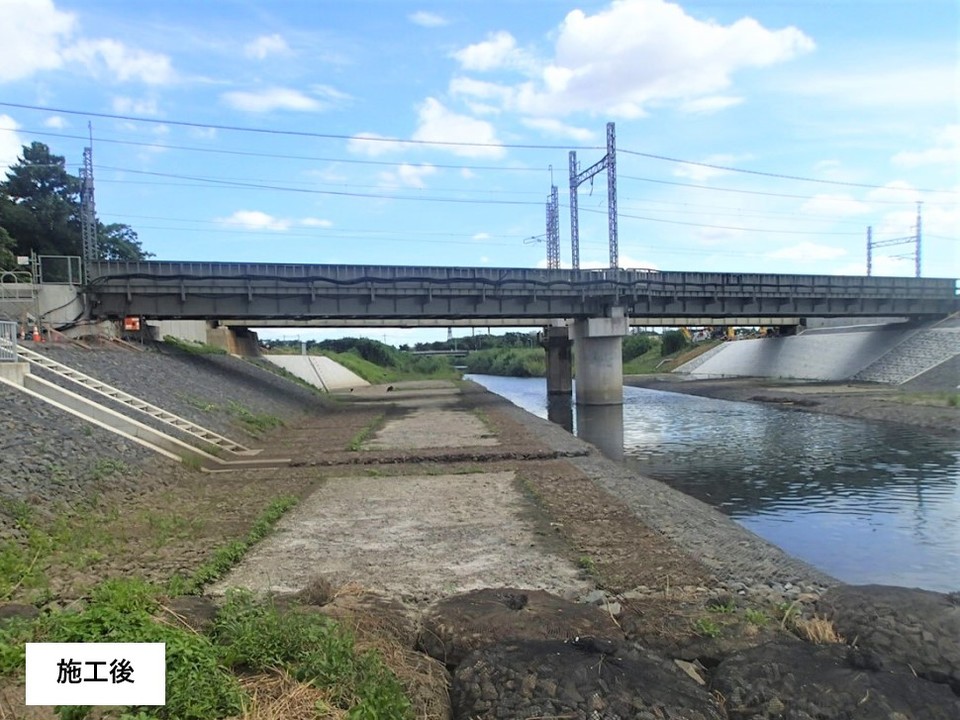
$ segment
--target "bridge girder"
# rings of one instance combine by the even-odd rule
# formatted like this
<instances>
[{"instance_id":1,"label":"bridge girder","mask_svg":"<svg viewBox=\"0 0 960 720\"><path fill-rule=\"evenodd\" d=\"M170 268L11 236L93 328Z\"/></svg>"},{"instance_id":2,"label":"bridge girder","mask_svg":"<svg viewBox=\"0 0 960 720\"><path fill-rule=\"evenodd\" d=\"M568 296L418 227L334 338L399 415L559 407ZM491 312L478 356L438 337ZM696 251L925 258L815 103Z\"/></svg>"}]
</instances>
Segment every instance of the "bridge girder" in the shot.
<instances>
[{"instance_id":1,"label":"bridge girder","mask_svg":"<svg viewBox=\"0 0 960 720\"><path fill-rule=\"evenodd\" d=\"M226 319L269 327L273 322L380 321L395 323L427 321L537 321L605 316L612 307L622 307L628 316L643 318L672 318L691 326L696 319L710 317L734 321L738 318L766 318L781 324L785 318L879 316L939 317L959 310L955 279L674 272L610 269L601 271L509 268L443 268L429 267L147 262L91 262L87 292L93 316L113 318L134 315L150 319Z\"/></svg>"}]
</instances>

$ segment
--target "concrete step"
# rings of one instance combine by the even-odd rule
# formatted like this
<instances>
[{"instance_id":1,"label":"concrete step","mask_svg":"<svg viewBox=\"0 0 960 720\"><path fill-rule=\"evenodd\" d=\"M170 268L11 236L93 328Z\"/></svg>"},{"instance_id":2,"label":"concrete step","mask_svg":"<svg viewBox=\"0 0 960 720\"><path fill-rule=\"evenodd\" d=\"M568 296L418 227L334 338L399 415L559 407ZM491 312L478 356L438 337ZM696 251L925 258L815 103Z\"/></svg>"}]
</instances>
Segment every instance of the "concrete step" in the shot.
<instances>
[{"instance_id":1,"label":"concrete step","mask_svg":"<svg viewBox=\"0 0 960 720\"><path fill-rule=\"evenodd\" d=\"M155 419L171 426L184 433L218 449L236 455L253 456L261 451L252 449L190 421L175 415L159 407L100 381L32 350L18 347L18 355L24 360L133 409L147 414Z\"/></svg>"}]
</instances>

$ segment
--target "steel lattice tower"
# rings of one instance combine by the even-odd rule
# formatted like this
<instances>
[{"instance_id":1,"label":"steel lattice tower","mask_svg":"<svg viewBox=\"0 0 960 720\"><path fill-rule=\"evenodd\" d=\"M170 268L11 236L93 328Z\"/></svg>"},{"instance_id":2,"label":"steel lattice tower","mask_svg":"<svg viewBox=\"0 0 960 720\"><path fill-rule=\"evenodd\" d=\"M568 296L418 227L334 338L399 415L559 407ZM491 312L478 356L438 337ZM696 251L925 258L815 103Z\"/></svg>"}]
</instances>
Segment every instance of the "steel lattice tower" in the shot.
<instances>
[{"instance_id":1,"label":"steel lattice tower","mask_svg":"<svg viewBox=\"0 0 960 720\"><path fill-rule=\"evenodd\" d=\"M559 211L558 188L555 186L551 186L551 194L546 206L547 262L548 260L548 269L559 269L560 261Z\"/></svg>"},{"instance_id":2,"label":"steel lattice tower","mask_svg":"<svg viewBox=\"0 0 960 720\"><path fill-rule=\"evenodd\" d=\"M616 171L616 140L614 123L610 122L606 125L607 154L599 161L582 172L578 172L578 165L575 151L570 151L569 158L571 233L572 269L579 269L579 228L577 191L580 185L606 169L608 185L608 223L610 268L618 268L618 233Z\"/></svg>"},{"instance_id":3,"label":"steel lattice tower","mask_svg":"<svg viewBox=\"0 0 960 720\"><path fill-rule=\"evenodd\" d=\"M86 263L99 259L96 216L95 209L94 184L92 154L92 137L90 146L85 148L83 155L83 165L81 169L81 222L83 258Z\"/></svg>"}]
</instances>

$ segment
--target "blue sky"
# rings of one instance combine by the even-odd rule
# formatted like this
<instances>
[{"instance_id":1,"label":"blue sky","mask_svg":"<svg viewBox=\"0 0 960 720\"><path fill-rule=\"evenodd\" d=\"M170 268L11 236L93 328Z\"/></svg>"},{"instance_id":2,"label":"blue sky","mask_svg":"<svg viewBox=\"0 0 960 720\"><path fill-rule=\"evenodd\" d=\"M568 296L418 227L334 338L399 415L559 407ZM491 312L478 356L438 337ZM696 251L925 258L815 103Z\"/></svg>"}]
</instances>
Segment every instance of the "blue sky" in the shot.
<instances>
[{"instance_id":1,"label":"blue sky","mask_svg":"<svg viewBox=\"0 0 960 720\"><path fill-rule=\"evenodd\" d=\"M89 121L93 126L98 215L105 222L127 222L158 259L533 267L545 264L545 204L552 180L560 189L561 261L569 264L568 150L576 149L583 168L603 158L605 123L617 123L620 266L683 270L864 275L866 226L878 241L914 235L918 200L923 202L923 275L960 277L960 118L958 114L958 9L954 0L686 1L466 0L462 2L194 0L0 0L0 169L14 161L22 144L42 140L78 169ZM605 176L580 190L582 267L608 265ZM913 275L911 245L876 251L873 274Z\"/></svg>"}]
</instances>

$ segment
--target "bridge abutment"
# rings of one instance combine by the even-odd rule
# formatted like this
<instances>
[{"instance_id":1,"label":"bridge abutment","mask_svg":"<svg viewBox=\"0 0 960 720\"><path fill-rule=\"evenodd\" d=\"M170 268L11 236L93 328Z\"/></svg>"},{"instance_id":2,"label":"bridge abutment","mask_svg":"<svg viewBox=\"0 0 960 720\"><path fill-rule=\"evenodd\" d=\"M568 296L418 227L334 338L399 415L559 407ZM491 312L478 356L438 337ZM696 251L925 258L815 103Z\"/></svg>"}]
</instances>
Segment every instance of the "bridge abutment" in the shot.
<instances>
[{"instance_id":1,"label":"bridge abutment","mask_svg":"<svg viewBox=\"0 0 960 720\"><path fill-rule=\"evenodd\" d=\"M577 405L623 405L623 391L622 338L628 333L629 323L622 307L614 307L608 317L576 319L573 326L574 350L577 371L576 398Z\"/></svg>"}]
</instances>

